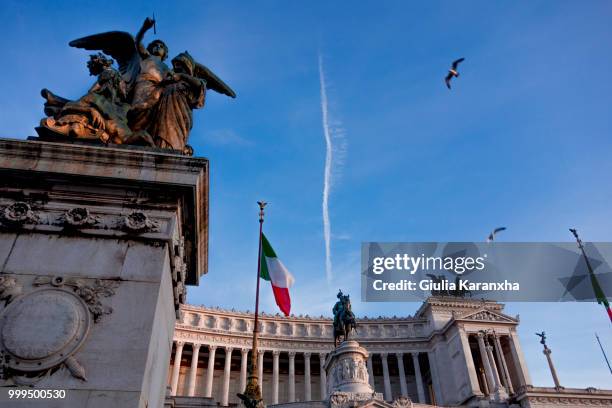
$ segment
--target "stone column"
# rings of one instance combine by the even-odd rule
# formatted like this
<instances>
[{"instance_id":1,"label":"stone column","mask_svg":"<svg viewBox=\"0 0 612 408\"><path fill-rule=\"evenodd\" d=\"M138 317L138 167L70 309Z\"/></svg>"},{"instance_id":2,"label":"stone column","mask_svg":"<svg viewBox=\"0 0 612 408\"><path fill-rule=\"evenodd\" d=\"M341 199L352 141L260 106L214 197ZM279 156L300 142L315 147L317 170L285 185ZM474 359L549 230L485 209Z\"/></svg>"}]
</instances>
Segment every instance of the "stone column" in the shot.
<instances>
[{"instance_id":1,"label":"stone column","mask_svg":"<svg viewBox=\"0 0 612 408\"><path fill-rule=\"evenodd\" d=\"M477 339L481 358L484 367L486 378L487 378L488 388L490 392L495 392L496 388L491 366L487 353L484 341L484 333L480 332L477 335Z\"/></svg>"},{"instance_id":2,"label":"stone column","mask_svg":"<svg viewBox=\"0 0 612 408\"><path fill-rule=\"evenodd\" d=\"M485 347L487 352L493 373L493 377L495 381L495 389L497 393L505 394L505 389L501 383L499 373L495 359L493 355L493 348L490 344Z\"/></svg>"},{"instance_id":3,"label":"stone column","mask_svg":"<svg viewBox=\"0 0 612 408\"><path fill-rule=\"evenodd\" d=\"M171 388L171 393L173 396L176 395L179 378L180 373L180 369L182 354L184 343L180 341L176 341L176 349L175 353L174 364L172 373Z\"/></svg>"},{"instance_id":4,"label":"stone column","mask_svg":"<svg viewBox=\"0 0 612 408\"><path fill-rule=\"evenodd\" d=\"M424 388L422 377L419 360L419 352L411 352L415 373L418 397L418 402L423 404L426 403Z\"/></svg>"},{"instance_id":5,"label":"stone column","mask_svg":"<svg viewBox=\"0 0 612 408\"><path fill-rule=\"evenodd\" d=\"M249 350L245 348L241 348L241 361L240 384L240 390L238 390L242 393L245 391L247 379L248 354Z\"/></svg>"},{"instance_id":6,"label":"stone column","mask_svg":"<svg viewBox=\"0 0 612 408\"><path fill-rule=\"evenodd\" d=\"M273 354L273 388L272 393L273 395L272 400L272 404L278 404L279 390L279 359L280 351L274 349Z\"/></svg>"},{"instance_id":7,"label":"stone column","mask_svg":"<svg viewBox=\"0 0 612 408\"><path fill-rule=\"evenodd\" d=\"M194 396L195 392L196 379L199 353L200 348L202 344L193 344L192 347L193 351L190 371L189 378L188 392L187 395L190 396Z\"/></svg>"},{"instance_id":8,"label":"stone column","mask_svg":"<svg viewBox=\"0 0 612 408\"><path fill-rule=\"evenodd\" d=\"M289 402L295 402L295 358L296 352L292 351L288 353L289 359Z\"/></svg>"},{"instance_id":9,"label":"stone column","mask_svg":"<svg viewBox=\"0 0 612 408\"><path fill-rule=\"evenodd\" d=\"M531 379L529 375L518 337L515 331L511 331L509 336L511 352L514 368L519 380L519 387L525 385L531 385Z\"/></svg>"},{"instance_id":10,"label":"stone column","mask_svg":"<svg viewBox=\"0 0 612 408\"><path fill-rule=\"evenodd\" d=\"M390 380L389 373L388 363L387 359L388 355L387 353L381 353L381 357L383 366L384 390L384 397L386 401L390 401L392 400L392 396Z\"/></svg>"},{"instance_id":11,"label":"stone column","mask_svg":"<svg viewBox=\"0 0 612 408\"><path fill-rule=\"evenodd\" d=\"M233 348L229 347L225 347L225 356L224 373L223 382L222 397L221 406L228 406L229 398L229 387L230 379L231 363L231 359Z\"/></svg>"},{"instance_id":12,"label":"stone column","mask_svg":"<svg viewBox=\"0 0 612 408\"><path fill-rule=\"evenodd\" d=\"M431 373L432 380L432 384L434 389L434 394L436 401L436 405L440 405L444 404L444 399L442 393L442 388L440 382L440 377L438 372L438 368L435 354L435 350L428 352L428 357Z\"/></svg>"},{"instance_id":13,"label":"stone column","mask_svg":"<svg viewBox=\"0 0 612 408\"><path fill-rule=\"evenodd\" d=\"M547 359L553 380L557 389L561 389L563 388L560 384L551 356L551 349L549 349L545 344L543 352L547 358Z\"/></svg>"},{"instance_id":14,"label":"stone column","mask_svg":"<svg viewBox=\"0 0 612 408\"><path fill-rule=\"evenodd\" d=\"M305 366L304 371L304 385L305 395L304 400L307 401L311 401L311 382L310 361L311 353L304 353L304 362Z\"/></svg>"},{"instance_id":15,"label":"stone column","mask_svg":"<svg viewBox=\"0 0 612 408\"><path fill-rule=\"evenodd\" d=\"M369 378L369 382L373 390L374 389L375 391L375 382L372 362L373 354L369 354L367 360L367 367Z\"/></svg>"},{"instance_id":16,"label":"stone column","mask_svg":"<svg viewBox=\"0 0 612 408\"><path fill-rule=\"evenodd\" d=\"M469 343L469 338L467 334L463 328L459 328L459 336L461 343L464 357L466 364L466 368L469 380L469 384L473 395L482 395L482 391L480 389L478 378L476 370L474 363L472 352Z\"/></svg>"},{"instance_id":17,"label":"stone column","mask_svg":"<svg viewBox=\"0 0 612 408\"><path fill-rule=\"evenodd\" d=\"M265 354L265 350L258 350L258 361L257 359L258 368L257 366L258 372L258 381L260 388L263 399L264 392L263 394L263 359Z\"/></svg>"},{"instance_id":18,"label":"stone column","mask_svg":"<svg viewBox=\"0 0 612 408\"><path fill-rule=\"evenodd\" d=\"M321 400L325 400L327 397L326 392L327 394L326 383L327 383L325 367L324 368L326 358L326 354L322 353L319 353L320 367L320 388Z\"/></svg>"},{"instance_id":19,"label":"stone column","mask_svg":"<svg viewBox=\"0 0 612 408\"><path fill-rule=\"evenodd\" d=\"M214 363L216 351L217 346L209 346L209 353L207 371L205 396L209 398L212 397L213 380L214 372Z\"/></svg>"},{"instance_id":20,"label":"stone column","mask_svg":"<svg viewBox=\"0 0 612 408\"><path fill-rule=\"evenodd\" d=\"M485 395L489 395L490 394L490 390L489 390L486 377L483 368L480 368L480 372L482 384L483 384L484 392Z\"/></svg>"},{"instance_id":21,"label":"stone column","mask_svg":"<svg viewBox=\"0 0 612 408\"><path fill-rule=\"evenodd\" d=\"M501 365L502 378L503 384L506 388L509 394L513 394L514 393L512 385L511 380L501 345L500 338L494 332L494 338L496 354L499 361Z\"/></svg>"},{"instance_id":22,"label":"stone column","mask_svg":"<svg viewBox=\"0 0 612 408\"><path fill-rule=\"evenodd\" d=\"M403 353L399 352L401 353L396 353L396 357L398 362L398 366L400 382L401 395L406 397L408 396L406 380L403 361Z\"/></svg>"}]
</instances>

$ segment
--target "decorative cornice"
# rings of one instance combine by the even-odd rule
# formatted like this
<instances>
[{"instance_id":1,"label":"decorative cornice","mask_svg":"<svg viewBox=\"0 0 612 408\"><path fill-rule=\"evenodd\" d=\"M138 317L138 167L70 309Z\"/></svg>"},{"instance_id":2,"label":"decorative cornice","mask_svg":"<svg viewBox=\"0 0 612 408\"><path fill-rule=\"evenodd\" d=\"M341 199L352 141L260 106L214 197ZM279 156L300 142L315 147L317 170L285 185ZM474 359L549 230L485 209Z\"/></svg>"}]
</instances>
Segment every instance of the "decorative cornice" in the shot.
<instances>
[{"instance_id":1,"label":"decorative cornice","mask_svg":"<svg viewBox=\"0 0 612 408\"><path fill-rule=\"evenodd\" d=\"M569 388L558 389L547 387L522 386L517 393L516 401L528 401L530 405L536 406L540 404L554 404L554 406L569 406L573 407L578 406L612 406L612 390L601 390L591 387L585 389Z\"/></svg>"},{"instance_id":2,"label":"decorative cornice","mask_svg":"<svg viewBox=\"0 0 612 408\"><path fill-rule=\"evenodd\" d=\"M328 324L333 323L333 318L320 315L321 316L299 315L291 315L287 317L280 314L281 313L272 314L261 312L259 316L259 320L270 320L282 322L302 323L306 322L310 323L314 322ZM230 317L241 317L253 319L253 311L242 311L234 309L225 309L217 307L200 306L192 305L183 305L181 310L188 311L197 312L201 311L218 315L224 315ZM426 323L427 319L420 317L414 317L410 315L404 317L393 316L391 317L380 316L376 317L358 316L355 318L361 323L365 322L370 323L383 323L387 324L400 323Z\"/></svg>"}]
</instances>

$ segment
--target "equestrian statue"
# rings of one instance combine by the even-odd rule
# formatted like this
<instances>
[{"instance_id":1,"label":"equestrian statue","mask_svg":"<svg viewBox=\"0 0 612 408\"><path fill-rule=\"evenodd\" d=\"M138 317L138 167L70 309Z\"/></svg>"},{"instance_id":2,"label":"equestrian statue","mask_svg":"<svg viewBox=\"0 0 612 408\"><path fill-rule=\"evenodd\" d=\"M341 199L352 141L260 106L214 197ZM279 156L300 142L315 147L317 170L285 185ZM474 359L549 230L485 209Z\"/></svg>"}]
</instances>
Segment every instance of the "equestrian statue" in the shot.
<instances>
[{"instance_id":1,"label":"equestrian statue","mask_svg":"<svg viewBox=\"0 0 612 408\"><path fill-rule=\"evenodd\" d=\"M341 343L340 339L342 338L342 341L348 340L350 332L356 329L356 323L355 316L352 311L349 295L344 295L341 290L337 295L338 300L332 310L334 315L333 330L335 348Z\"/></svg>"}]
</instances>

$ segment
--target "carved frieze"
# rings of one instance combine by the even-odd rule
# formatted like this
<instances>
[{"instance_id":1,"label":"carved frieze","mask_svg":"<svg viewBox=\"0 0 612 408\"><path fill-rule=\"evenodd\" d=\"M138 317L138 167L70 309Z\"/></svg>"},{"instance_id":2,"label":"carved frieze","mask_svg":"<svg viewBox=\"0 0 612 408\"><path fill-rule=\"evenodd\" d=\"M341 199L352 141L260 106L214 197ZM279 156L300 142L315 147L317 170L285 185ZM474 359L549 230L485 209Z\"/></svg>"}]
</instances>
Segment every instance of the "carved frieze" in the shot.
<instances>
[{"instance_id":1,"label":"carved frieze","mask_svg":"<svg viewBox=\"0 0 612 408\"><path fill-rule=\"evenodd\" d=\"M412 402L410 398L405 396L401 396L399 397L393 401L392 406L395 408L411 408L412 406Z\"/></svg>"},{"instance_id":2,"label":"carved frieze","mask_svg":"<svg viewBox=\"0 0 612 408\"><path fill-rule=\"evenodd\" d=\"M138 237L147 233L149 238L155 238L150 235L164 233L169 225L169 219L153 218L150 214L143 211L133 211L128 213L105 209L101 214L87 207L74 207L57 203L48 203L34 209L33 205L23 201L11 201L1 200L0 205L0 225L6 229L24 229L47 232L60 232L66 228L85 230L90 234L105 236L111 235L116 236L131 236ZM170 237L163 237L164 241ZM99 207L96 211L102 211Z\"/></svg>"}]
</instances>

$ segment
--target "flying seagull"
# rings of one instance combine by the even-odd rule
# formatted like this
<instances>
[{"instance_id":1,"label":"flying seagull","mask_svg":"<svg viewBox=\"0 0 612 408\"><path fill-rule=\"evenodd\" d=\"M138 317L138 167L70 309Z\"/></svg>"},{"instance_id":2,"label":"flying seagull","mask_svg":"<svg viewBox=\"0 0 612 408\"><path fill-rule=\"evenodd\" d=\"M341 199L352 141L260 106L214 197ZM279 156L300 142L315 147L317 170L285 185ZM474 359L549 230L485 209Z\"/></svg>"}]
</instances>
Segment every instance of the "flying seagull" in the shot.
<instances>
[{"instance_id":1,"label":"flying seagull","mask_svg":"<svg viewBox=\"0 0 612 408\"><path fill-rule=\"evenodd\" d=\"M453 77L459 77L460 74L458 73L457 69L459 64L465 60L465 58L461 58L456 60L452 63L452 66L447 75L445 78L445 82L448 89L451 89L450 82Z\"/></svg>"},{"instance_id":2,"label":"flying seagull","mask_svg":"<svg viewBox=\"0 0 612 408\"><path fill-rule=\"evenodd\" d=\"M502 231L506 230L506 227L501 227L494 229L489 235L486 242L490 242L494 241L496 234Z\"/></svg>"}]
</instances>

